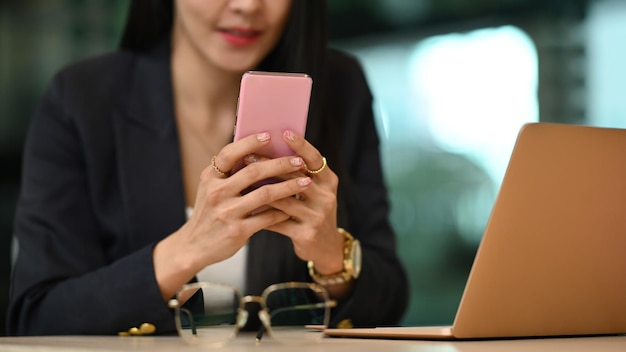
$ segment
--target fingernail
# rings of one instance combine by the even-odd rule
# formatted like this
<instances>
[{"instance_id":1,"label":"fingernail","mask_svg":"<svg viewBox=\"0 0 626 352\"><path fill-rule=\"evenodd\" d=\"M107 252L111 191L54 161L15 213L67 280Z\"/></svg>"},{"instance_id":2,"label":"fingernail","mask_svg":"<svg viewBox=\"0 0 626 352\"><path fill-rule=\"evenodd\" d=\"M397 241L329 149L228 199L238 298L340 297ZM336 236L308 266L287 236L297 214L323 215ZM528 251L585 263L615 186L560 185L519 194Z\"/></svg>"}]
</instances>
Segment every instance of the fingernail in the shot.
<instances>
[{"instance_id":1,"label":"fingernail","mask_svg":"<svg viewBox=\"0 0 626 352\"><path fill-rule=\"evenodd\" d=\"M261 142L262 142L266 141L270 139L270 134L268 132L265 132L257 134L257 140Z\"/></svg>"},{"instance_id":2,"label":"fingernail","mask_svg":"<svg viewBox=\"0 0 626 352\"><path fill-rule=\"evenodd\" d=\"M296 166L301 166L303 165L303 161L302 158L298 157L294 157L296 158L291 158L290 161L291 165Z\"/></svg>"},{"instance_id":3,"label":"fingernail","mask_svg":"<svg viewBox=\"0 0 626 352\"><path fill-rule=\"evenodd\" d=\"M257 160L254 154L249 154L244 157L244 162L247 164L253 163L257 161Z\"/></svg>"},{"instance_id":4,"label":"fingernail","mask_svg":"<svg viewBox=\"0 0 626 352\"><path fill-rule=\"evenodd\" d=\"M312 181L310 177L305 177L298 179L297 183L302 187L304 187L310 185Z\"/></svg>"},{"instance_id":5,"label":"fingernail","mask_svg":"<svg viewBox=\"0 0 626 352\"><path fill-rule=\"evenodd\" d=\"M288 130L285 130L283 134L284 138L285 138L290 141L294 142L296 137L295 135L292 131Z\"/></svg>"}]
</instances>

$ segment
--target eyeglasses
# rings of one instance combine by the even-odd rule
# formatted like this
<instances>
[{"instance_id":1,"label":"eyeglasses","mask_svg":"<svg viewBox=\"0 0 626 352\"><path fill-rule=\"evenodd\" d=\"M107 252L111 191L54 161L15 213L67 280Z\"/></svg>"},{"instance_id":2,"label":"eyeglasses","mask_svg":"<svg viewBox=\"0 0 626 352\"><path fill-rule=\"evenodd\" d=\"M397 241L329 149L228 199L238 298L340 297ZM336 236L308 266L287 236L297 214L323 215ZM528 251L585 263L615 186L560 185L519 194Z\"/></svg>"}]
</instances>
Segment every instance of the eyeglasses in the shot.
<instances>
[{"instance_id":1,"label":"eyeglasses","mask_svg":"<svg viewBox=\"0 0 626 352\"><path fill-rule=\"evenodd\" d=\"M312 283L290 282L271 285L264 290L261 296L244 296L234 287L215 283L199 282L184 285L174 298L168 302L169 307L175 309L175 322L178 333L188 343L220 346L233 339L247 322L248 314L244 304L255 302L261 306L258 315L262 323L255 340L260 341L265 333L275 340L282 342L306 342L318 340L323 336L323 331L328 325L330 317L330 309L337 305L336 301L330 299L328 293L322 286Z\"/></svg>"}]
</instances>

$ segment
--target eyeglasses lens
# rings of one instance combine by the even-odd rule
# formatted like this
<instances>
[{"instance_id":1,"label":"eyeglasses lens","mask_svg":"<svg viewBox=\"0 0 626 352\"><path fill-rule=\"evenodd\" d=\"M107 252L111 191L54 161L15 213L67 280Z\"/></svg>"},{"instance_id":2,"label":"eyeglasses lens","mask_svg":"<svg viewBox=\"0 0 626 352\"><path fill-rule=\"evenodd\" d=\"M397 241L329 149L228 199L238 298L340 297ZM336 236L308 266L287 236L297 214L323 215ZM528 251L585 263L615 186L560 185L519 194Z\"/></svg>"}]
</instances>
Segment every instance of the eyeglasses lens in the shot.
<instances>
[{"instance_id":1,"label":"eyeglasses lens","mask_svg":"<svg viewBox=\"0 0 626 352\"><path fill-rule=\"evenodd\" d=\"M187 289L180 292L178 296L179 302L184 303L178 311L179 328L179 332L182 337L188 340L197 340L204 343L218 343L228 341L236 335L237 331L237 315L241 297L232 288L218 285L212 286L210 285L199 288Z\"/></svg>"},{"instance_id":2,"label":"eyeglasses lens","mask_svg":"<svg viewBox=\"0 0 626 352\"><path fill-rule=\"evenodd\" d=\"M272 337L280 341L299 340L314 340L322 337L323 327L327 326L329 310L326 303L326 296L310 288L296 287L298 288L283 288L272 291L266 295L265 300L271 323Z\"/></svg>"}]
</instances>

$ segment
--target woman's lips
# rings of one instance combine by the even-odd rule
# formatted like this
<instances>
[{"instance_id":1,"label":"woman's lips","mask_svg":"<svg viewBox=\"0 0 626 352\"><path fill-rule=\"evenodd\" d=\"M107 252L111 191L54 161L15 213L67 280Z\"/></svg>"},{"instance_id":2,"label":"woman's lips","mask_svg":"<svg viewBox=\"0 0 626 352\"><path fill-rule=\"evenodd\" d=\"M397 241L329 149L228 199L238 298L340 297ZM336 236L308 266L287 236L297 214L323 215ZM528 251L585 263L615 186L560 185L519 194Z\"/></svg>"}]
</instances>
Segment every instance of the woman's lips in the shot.
<instances>
[{"instance_id":1,"label":"woman's lips","mask_svg":"<svg viewBox=\"0 0 626 352\"><path fill-rule=\"evenodd\" d=\"M239 47L251 45L259 39L261 35L261 31L239 28L231 28L225 29L218 30L224 40L231 45Z\"/></svg>"}]
</instances>

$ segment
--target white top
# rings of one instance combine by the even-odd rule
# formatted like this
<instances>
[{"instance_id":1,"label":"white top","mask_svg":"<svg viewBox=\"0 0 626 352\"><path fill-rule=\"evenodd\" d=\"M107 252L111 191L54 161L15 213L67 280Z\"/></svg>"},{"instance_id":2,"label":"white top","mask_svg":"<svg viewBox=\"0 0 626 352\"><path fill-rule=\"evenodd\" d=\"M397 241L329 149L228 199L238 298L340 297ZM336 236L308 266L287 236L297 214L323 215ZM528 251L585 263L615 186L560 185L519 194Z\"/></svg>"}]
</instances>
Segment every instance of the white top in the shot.
<instances>
[{"instance_id":1,"label":"white top","mask_svg":"<svg viewBox=\"0 0 626 352\"><path fill-rule=\"evenodd\" d=\"M217 263L207 266L198 273L197 276L198 281L205 282L210 282L224 284L237 288L240 292L245 293L245 281L248 246L247 244L231 257ZM191 217L193 211L193 207L186 207L187 220Z\"/></svg>"}]
</instances>

